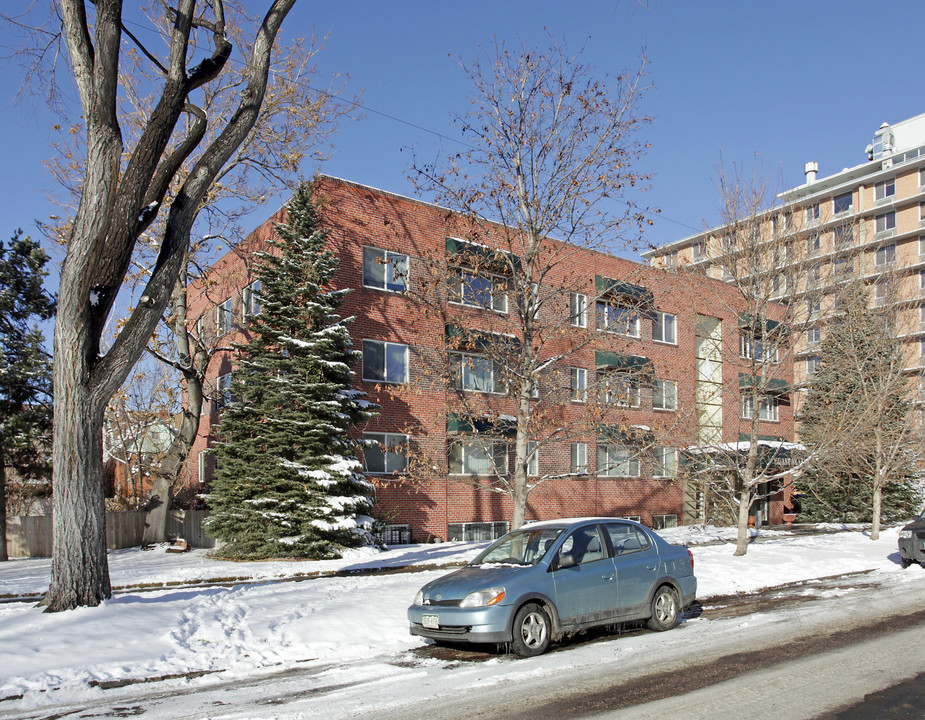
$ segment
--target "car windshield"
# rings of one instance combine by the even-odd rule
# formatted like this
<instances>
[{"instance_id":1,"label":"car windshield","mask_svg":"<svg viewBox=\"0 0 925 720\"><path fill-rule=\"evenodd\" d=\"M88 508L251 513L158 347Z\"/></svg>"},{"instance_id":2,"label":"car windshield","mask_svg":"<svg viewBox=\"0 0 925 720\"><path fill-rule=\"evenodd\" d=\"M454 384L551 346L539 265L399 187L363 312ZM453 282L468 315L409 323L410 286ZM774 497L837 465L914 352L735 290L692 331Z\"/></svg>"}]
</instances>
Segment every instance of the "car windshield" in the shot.
<instances>
[{"instance_id":1,"label":"car windshield","mask_svg":"<svg viewBox=\"0 0 925 720\"><path fill-rule=\"evenodd\" d=\"M533 529L526 528L509 533L494 543L473 560L469 565L503 564L526 565L533 565L540 561L549 550L558 536L563 532L563 528L546 527Z\"/></svg>"}]
</instances>

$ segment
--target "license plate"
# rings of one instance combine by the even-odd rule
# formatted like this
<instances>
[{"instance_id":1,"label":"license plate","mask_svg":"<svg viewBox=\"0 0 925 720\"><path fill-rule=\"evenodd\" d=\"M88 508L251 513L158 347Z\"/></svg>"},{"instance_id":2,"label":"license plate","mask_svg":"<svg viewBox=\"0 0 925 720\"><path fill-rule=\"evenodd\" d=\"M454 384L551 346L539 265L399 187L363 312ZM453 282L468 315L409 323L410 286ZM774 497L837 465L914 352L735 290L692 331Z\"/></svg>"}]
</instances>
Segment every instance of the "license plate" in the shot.
<instances>
[{"instance_id":1,"label":"license plate","mask_svg":"<svg viewBox=\"0 0 925 720\"><path fill-rule=\"evenodd\" d=\"M424 614L422 617L422 623L423 627L433 629L439 629L439 619L438 615L434 614Z\"/></svg>"}]
</instances>

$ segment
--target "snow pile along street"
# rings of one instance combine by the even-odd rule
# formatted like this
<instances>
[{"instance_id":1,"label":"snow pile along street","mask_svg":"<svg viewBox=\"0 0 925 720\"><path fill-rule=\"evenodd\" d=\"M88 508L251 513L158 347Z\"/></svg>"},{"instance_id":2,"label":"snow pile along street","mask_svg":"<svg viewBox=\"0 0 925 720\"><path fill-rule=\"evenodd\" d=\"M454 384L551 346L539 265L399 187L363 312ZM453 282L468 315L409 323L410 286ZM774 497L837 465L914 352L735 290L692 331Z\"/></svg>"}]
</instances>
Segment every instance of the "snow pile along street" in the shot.
<instances>
[{"instance_id":1,"label":"snow pile along street","mask_svg":"<svg viewBox=\"0 0 925 720\"><path fill-rule=\"evenodd\" d=\"M484 547L485 543L406 546L381 553L362 549L339 561L238 563L211 560L201 550L181 555L131 550L110 553L112 586L125 589L99 607L49 615L27 603L0 604L0 711L38 708L53 702L91 700L118 683L169 677L163 684L207 686L219 680L304 667L367 661L409 651L425 642L408 634L405 611L419 586L445 572L444 564L465 561ZM870 572L891 583L925 583L925 573L917 566L902 571L896 546L899 529L887 529L875 543L861 530L808 535L763 531L744 558L733 558L731 544L715 542L730 531L690 527L663 531L666 540L693 545L700 600L845 573ZM49 559L22 559L0 564L0 595L9 596L41 593L48 584ZM226 586L149 587L168 583L189 582L236 579ZM415 565L416 572L368 573L375 568L387 569ZM330 574L306 579L317 572ZM692 618L687 624L707 621Z\"/></svg>"}]
</instances>

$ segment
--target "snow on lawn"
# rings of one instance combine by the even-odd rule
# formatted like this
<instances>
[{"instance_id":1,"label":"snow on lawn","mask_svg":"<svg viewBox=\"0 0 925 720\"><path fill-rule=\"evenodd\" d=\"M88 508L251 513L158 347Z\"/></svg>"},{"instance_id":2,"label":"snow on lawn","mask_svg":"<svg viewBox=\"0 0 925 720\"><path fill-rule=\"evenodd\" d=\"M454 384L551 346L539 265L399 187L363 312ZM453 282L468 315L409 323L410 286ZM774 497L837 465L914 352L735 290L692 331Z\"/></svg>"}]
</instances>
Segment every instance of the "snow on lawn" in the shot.
<instances>
[{"instance_id":1,"label":"snow on lawn","mask_svg":"<svg viewBox=\"0 0 925 720\"><path fill-rule=\"evenodd\" d=\"M49 702L48 690L59 689L54 695L77 699L101 694L90 682L148 678L196 672L223 671L223 677L237 677L306 662L341 662L407 650L424 643L408 634L405 611L419 586L447 571L426 566L466 561L484 547L483 543L408 546L379 553L369 550L354 551L343 560L245 563L212 560L202 551L168 555L163 549L114 551L109 556L112 585L123 590L100 606L50 615L23 602L0 605L0 700L22 695L21 708ZM876 543L860 530L812 535L763 530L744 558L734 558L732 544L703 544L729 538L727 529L678 528L661 532L668 541L692 544L700 599L842 573L871 570L884 573L900 573L896 528L884 531ZM48 585L49 559L22 559L0 564L0 595L40 594ZM325 576L293 582L275 581L297 576L413 565L424 568L419 572ZM144 585L236 578L237 584L221 587L163 587L141 590Z\"/></svg>"}]
</instances>

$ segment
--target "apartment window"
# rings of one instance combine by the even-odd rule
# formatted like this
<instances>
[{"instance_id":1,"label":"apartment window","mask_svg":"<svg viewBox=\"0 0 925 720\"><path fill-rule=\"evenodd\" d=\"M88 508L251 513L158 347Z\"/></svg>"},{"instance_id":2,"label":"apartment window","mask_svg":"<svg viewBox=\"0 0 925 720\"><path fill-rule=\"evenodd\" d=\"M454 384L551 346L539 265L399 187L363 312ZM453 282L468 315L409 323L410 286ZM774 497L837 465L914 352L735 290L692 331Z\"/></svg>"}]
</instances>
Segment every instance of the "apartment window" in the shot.
<instances>
[{"instance_id":1,"label":"apartment window","mask_svg":"<svg viewBox=\"0 0 925 720\"><path fill-rule=\"evenodd\" d=\"M587 327L587 297L583 294L574 292L570 294L570 325L583 328Z\"/></svg>"},{"instance_id":2,"label":"apartment window","mask_svg":"<svg viewBox=\"0 0 925 720\"><path fill-rule=\"evenodd\" d=\"M677 386L675 381L656 379L653 391L653 409L673 411L677 409Z\"/></svg>"},{"instance_id":3,"label":"apartment window","mask_svg":"<svg viewBox=\"0 0 925 720\"><path fill-rule=\"evenodd\" d=\"M223 407L232 401L231 386L232 377L231 373L225 373L217 376L215 386L214 400L216 404Z\"/></svg>"},{"instance_id":4,"label":"apartment window","mask_svg":"<svg viewBox=\"0 0 925 720\"><path fill-rule=\"evenodd\" d=\"M640 389L638 380L634 377L609 371L598 373L598 398L601 403L623 407L640 407Z\"/></svg>"},{"instance_id":5,"label":"apartment window","mask_svg":"<svg viewBox=\"0 0 925 720\"><path fill-rule=\"evenodd\" d=\"M482 355L463 353L450 353L450 360L452 371L452 386L456 389L489 393L504 393L505 389L500 365L495 363L492 359Z\"/></svg>"},{"instance_id":6,"label":"apartment window","mask_svg":"<svg viewBox=\"0 0 925 720\"><path fill-rule=\"evenodd\" d=\"M841 248L849 245L853 243L853 226L847 225L834 228L833 235L833 243L836 248Z\"/></svg>"},{"instance_id":7,"label":"apartment window","mask_svg":"<svg viewBox=\"0 0 925 720\"><path fill-rule=\"evenodd\" d=\"M477 274L458 269L450 282L450 302L476 307L494 310L498 312L507 312L507 296L504 279L496 276Z\"/></svg>"},{"instance_id":8,"label":"apartment window","mask_svg":"<svg viewBox=\"0 0 925 720\"><path fill-rule=\"evenodd\" d=\"M539 453L537 441L528 441L527 446L527 454L528 458L527 463L527 475L531 477L535 477L539 476Z\"/></svg>"},{"instance_id":9,"label":"apartment window","mask_svg":"<svg viewBox=\"0 0 925 720\"><path fill-rule=\"evenodd\" d=\"M834 261L833 266L833 274L836 280L842 280L851 277L853 274L853 262L851 258L841 258Z\"/></svg>"},{"instance_id":10,"label":"apartment window","mask_svg":"<svg viewBox=\"0 0 925 720\"><path fill-rule=\"evenodd\" d=\"M820 219L820 203L815 203L808 206L805 210L805 219L807 225L813 225L818 223Z\"/></svg>"},{"instance_id":11,"label":"apartment window","mask_svg":"<svg viewBox=\"0 0 925 720\"><path fill-rule=\"evenodd\" d=\"M758 419L764 421L779 421L779 404L776 397L766 397L759 400ZM750 394L741 396L741 414L743 419L752 419L754 414L754 397Z\"/></svg>"},{"instance_id":12,"label":"apartment window","mask_svg":"<svg viewBox=\"0 0 925 720\"><path fill-rule=\"evenodd\" d=\"M920 338L919 345L920 343L920 357L925 357L925 338Z\"/></svg>"},{"instance_id":13,"label":"apartment window","mask_svg":"<svg viewBox=\"0 0 925 720\"><path fill-rule=\"evenodd\" d=\"M818 326L811 326L806 331L806 342L808 346L813 346L818 345L821 341L821 328Z\"/></svg>"},{"instance_id":14,"label":"apartment window","mask_svg":"<svg viewBox=\"0 0 925 720\"><path fill-rule=\"evenodd\" d=\"M777 346L773 341L769 343L761 337L756 338L751 336L750 332L740 332L740 357L747 359L752 359L761 362L768 360L775 362L777 361Z\"/></svg>"},{"instance_id":15,"label":"apartment window","mask_svg":"<svg viewBox=\"0 0 925 720\"><path fill-rule=\"evenodd\" d=\"M677 527L677 514L652 514L652 528L655 530L660 530Z\"/></svg>"},{"instance_id":16,"label":"apartment window","mask_svg":"<svg viewBox=\"0 0 925 720\"><path fill-rule=\"evenodd\" d=\"M670 269L677 267L678 263L678 251L673 251L671 252L667 252L664 256L664 261L665 267Z\"/></svg>"},{"instance_id":17,"label":"apartment window","mask_svg":"<svg viewBox=\"0 0 925 720\"><path fill-rule=\"evenodd\" d=\"M243 291L243 300L242 307L243 319L245 320L250 316L260 314L260 309L259 294L261 286L261 281L257 280L245 287Z\"/></svg>"},{"instance_id":18,"label":"apartment window","mask_svg":"<svg viewBox=\"0 0 925 720\"><path fill-rule=\"evenodd\" d=\"M363 432L364 443L363 450L363 456L365 471L371 474L396 474L405 472L407 465L408 436L404 434Z\"/></svg>"},{"instance_id":19,"label":"apartment window","mask_svg":"<svg viewBox=\"0 0 925 720\"><path fill-rule=\"evenodd\" d=\"M806 286L807 290L814 288L818 288L821 283L822 277L822 270L820 266L814 266L807 269L806 276Z\"/></svg>"},{"instance_id":20,"label":"apartment window","mask_svg":"<svg viewBox=\"0 0 925 720\"><path fill-rule=\"evenodd\" d=\"M820 313L821 308L821 304L820 300L812 298L806 299L807 313L807 317L817 317Z\"/></svg>"},{"instance_id":21,"label":"apartment window","mask_svg":"<svg viewBox=\"0 0 925 720\"><path fill-rule=\"evenodd\" d=\"M587 370L584 368L571 367L570 370L570 400L577 402L585 402L587 399Z\"/></svg>"},{"instance_id":22,"label":"apartment window","mask_svg":"<svg viewBox=\"0 0 925 720\"><path fill-rule=\"evenodd\" d=\"M677 449L665 447L658 447L654 449L654 458L653 477L674 477L677 475L678 455Z\"/></svg>"},{"instance_id":23,"label":"apartment window","mask_svg":"<svg viewBox=\"0 0 925 720\"><path fill-rule=\"evenodd\" d=\"M587 443L571 442L570 463L570 474L587 474Z\"/></svg>"},{"instance_id":24,"label":"apartment window","mask_svg":"<svg viewBox=\"0 0 925 720\"><path fill-rule=\"evenodd\" d=\"M695 261L703 260L706 256L706 241L700 241L693 244L692 249L692 259Z\"/></svg>"},{"instance_id":25,"label":"apartment window","mask_svg":"<svg viewBox=\"0 0 925 720\"><path fill-rule=\"evenodd\" d=\"M383 341L363 340L362 346L363 364L363 380L376 382L400 384L408 381L408 345Z\"/></svg>"},{"instance_id":26,"label":"apartment window","mask_svg":"<svg viewBox=\"0 0 925 720\"><path fill-rule=\"evenodd\" d=\"M895 178L890 178L890 179L879 182L875 184L875 202L881 202L886 201L895 196L896 191L895 186Z\"/></svg>"},{"instance_id":27,"label":"apartment window","mask_svg":"<svg viewBox=\"0 0 925 720\"><path fill-rule=\"evenodd\" d=\"M920 203L919 208L919 219L920 225L925 223L925 203Z\"/></svg>"},{"instance_id":28,"label":"apartment window","mask_svg":"<svg viewBox=\"0 0 925 720\"><path fill-rule=\"evenodd\" d=\"M808 376L817 374L821 368L822 358L817 355L811 355L806 358L806 372Z\"/></svg>"},{"instance_id":29,"label":"apartment window","mask_svg":"<svg viewBox=\"0 0 925 720\"><path fill-rule=\"evenodd\" d=\"M736 248L737 242L735 236L731 234L727 234L722 236L721 241L721 247L724 253L729 253L733 252Z\"/></svg>"},{"instance_id":30,"label":"apartment window","mask_svg":"<svg viewBox=\"0 0 925 720\"><path fill-rule=\"evenodd\" d=\"M363 247L363 286L372 288L397 292L404 292L407 288L408 266L408 255L389 251L373 247Z\"/></svg>"},{"instance_id":31,"label":"apartment window","mask_svg":"<svg viewBox=\"0 0 925 720\"><path fill-rule=\"evenodd\" d=\"M496 475L503 476L508 474L508 444L505 440L481 439L462 439L454 440L449 443L448 457L449 463L449 473L457 475Z\"/></svg>"},{"instance_id":32,"label":"apartment window","mask_svg":"<svg viewBox=\"0 0 925 720\"><path fill-rule=\"evenodd\" d=\"M925 187L925 168L923 168L919 170L919 186L921 187Z\"/></svg>"},{"instance_id":33,"label":"apartment window","mask_svg":"<svg viewBox=\"0 0 925 720\"><path fill-rule=\"evenodd\" d=\"M874 306L882 306L887 302L889 294L889 283L885 282L878 282L874 284Z\"/></svg>"},{"instance_id":34,"label":"apartment window","mask_svg":"<svg viewBox=\"0 0 925 720\"><path fill-rule=\"evenodd\" d=\"M233 319L232 310L232 301L230 297L216 307L216 335L219 337L226 335L231 329Z\"/></svg>"},{"instance_id":35,"label":"apartment window","mask_svg":"<svg viewBox=\"0 0 925 720\"><path fill-rule=\"evenodd\" d=\"M656 312L653 319L653 341L673 344L677 344L676 329L676 316L668 313Z\"/></svg>"},{"instance_id":36,"label":"apartment window","mask_svg":"<svg viewBox=\"0 0 925 720\"><path fill-rule=\"evenodd\" d=\"M198 465L199 481L201 485L206 485L211 479L216 466L215 457L211 449L198 452Z\"/></svg>"},{"instance_id":37,"label":"apartment window","mask_svg":"<svg viewBox=\"0 0 925 720\"><path fill-rule=\"evenodd\" d=\"M787 290L788 284L787 280L788 276L784 274L778 274L773 276L771 289L773 297L778 297L784 294Z\"/></svg>"},{"instance_id":38,"label":"apartment window","mask_svg":"<svg viewBox=\"0 0 925 720\"><path fill-rule=\"evenodd\" d=\"M892 212L877 215L875 219L875 232L879 234L887 232L894 231L896 224L895 211L890 211Z\"/></svg>"},{"instance_id":39,"label":"apartment window","mask_svg":"<svg viewBox=\"0 0 925 720\"><path fill-rule=\"evenodd\" d=\"M609 444L602 444L597 446L597 472L598 476L615 477L640 477L640 465L638 455L623 445Z\"/></svg>"},{"instance_id":40,"label":"apartment window","mask_svg":"<svg viewBox=\"0 0 925 720\"><path fill-rule=\"evenodd\" d=\"M891 243L877 249L875 255L875 266L881 266L888 265L894 263L896 258L896 243Z\"/></svg>"},{"instance_id":41,"label":"apartment window","mask_svg":"<svg viewBox=\"0 0 925 720\"><path fill-rule=\"evenodd\" d=\"M600 299L596 304L597 329L635 337L640 337L639 322L639 317L636 310L611 303Z\"/></svg>"},{"instance_id":42,"label":"apartment window","mask_svg":"<svg viewBox=\"0 0 925 720\"><path fill-rule=\"evenodd\" d=\"M852 193L850 192L833 197L833 214L836 218L841 215L849 213L852 209Z\"/></svg>"},{"instance_id":43,"label":"apartment window","mask_svg":"<svg viewBox=\"0 0 925 720\"><path fill-rule=\"evenodd\" d=\"M920 329L925 329L925 305L919 307L920 321L919 319L920 325Z\"/></svg>"},{"instance_id":44,"label":"apartment window","mask_svg":"<svg viewBox=\"0 0 925 720\"><path fill-rule=\"evenodd\" d=\"M821 248L821 239L819 233L811 233L807 238L807 253L811 255L819 252Z\"/></svg>"},{"instance_id":45,"label":"apartment window","mask_svg":"<svg viewBox=\"0 0 925 720\"><path fill-rule=\"evenodd\" d=\"M919 270L918 273L919 282L919 286L920 296L925 290L925 270Z\"/></svg>"}]
</instances>

